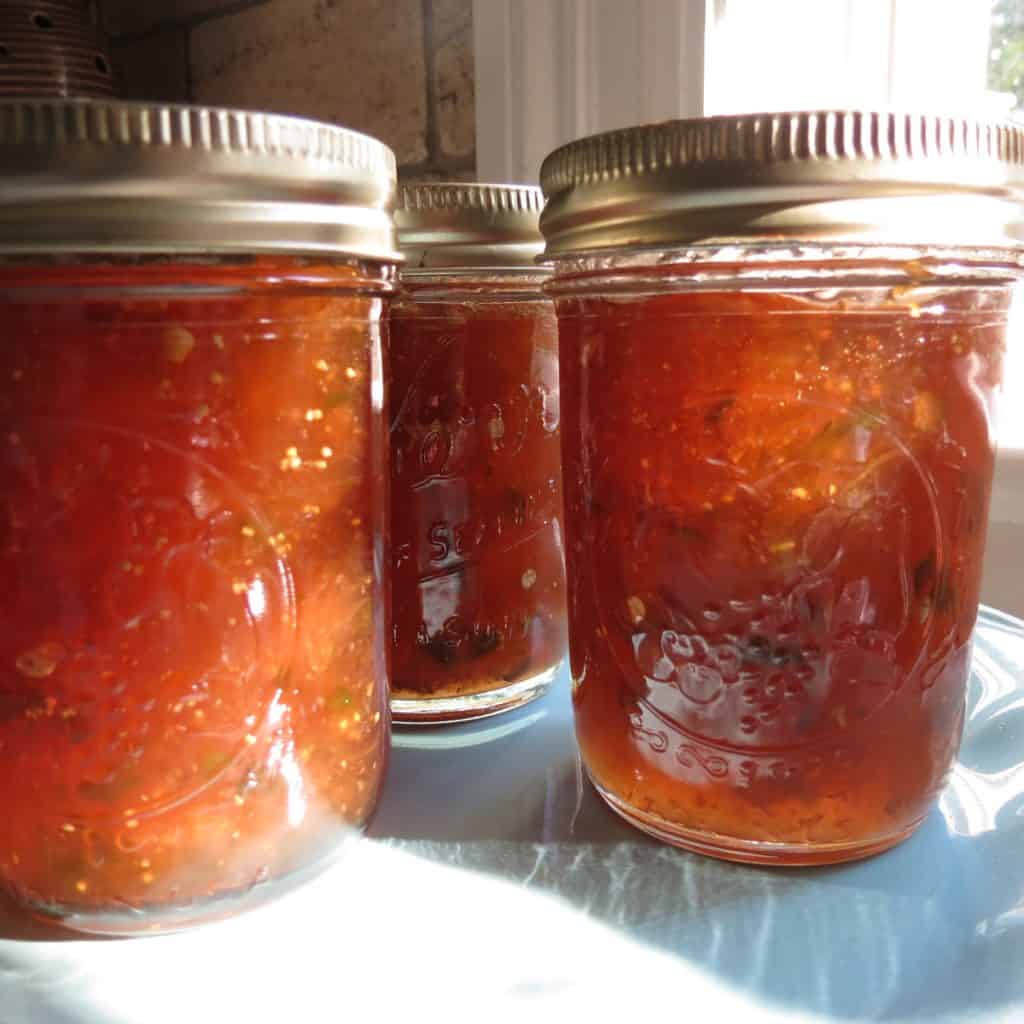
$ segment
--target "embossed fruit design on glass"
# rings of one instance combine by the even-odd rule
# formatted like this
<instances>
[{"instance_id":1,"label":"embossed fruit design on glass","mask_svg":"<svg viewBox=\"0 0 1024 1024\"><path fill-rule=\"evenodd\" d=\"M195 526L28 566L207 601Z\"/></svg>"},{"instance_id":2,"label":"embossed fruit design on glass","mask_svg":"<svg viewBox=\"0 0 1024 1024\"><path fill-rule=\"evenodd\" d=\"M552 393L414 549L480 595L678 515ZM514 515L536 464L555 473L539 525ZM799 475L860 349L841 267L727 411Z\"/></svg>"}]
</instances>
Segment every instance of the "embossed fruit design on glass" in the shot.
<instances>
[{"instance_id":1,"label":"embossed fruit design on glass","mask_svg":"<svg viewBox=\"0 0 1024 1024\"><path fill-rule=\"evenodd\" d=\"M330 864L375 807L388 752L388 723L384 559L387 453L380 324L395 270L386 260L343 255L192 255L172 248L173 254L0 255L0 315L5 341L0 359L0 478L3 500L0 557L5 584L0 600L0 882L22 905L86 932L130 933L197 923L258 903ZM226 116L225 131L281 131L290 138L286 167L302 169L304 152L372 188L368 167L350 168L343 130L238 113ZM386 247L390 154L366 139L367 155L379 163L382 245ZM104 209L86 190L66 230L69 248L92 226L84 211ZM120 104L88 110L137 122L147 108ZM182 109L168 116L195 133L203 113ZM307 235L295 224L281 248L301 250ZM219 247L208 224L187 241ZM10 241L0 203L0 251ZM333 138L340 148L332 158L321 146Z\"/></svg>"},{"instance_id":2,"label":"embossed fruit design on glass","mask_svg":"<svg viewBox=\"0 0 1024 1024\"><path fill-rule=\"evenodd\" d=\"M670 842L719 857L761 863L812 864L857 858L884 850L910 835L933 806L955 756L961 733L994 459L993 414L1018 256L1004 237L991 249L831 242L829 217L822 211L821 239L619 250L557 253L568 200L545 223L557 254L555 294L560 333L571 667L578 739L590 778L611 807L640 828ZM598 186L566 183L576 172L557 152L545 168L549 195ZM795 175L796 156L768 153L747 162L753 176ZM643 130L683 152L700 122ZM728 233L740 234L752 213L738 202L721 213ZM944 163L939 142L924 164L903 171L909 182ZM994 152L974 155L993 177L1013 172ZM720 119L718 130L742 137L756 118ZM778 229L807 232L806 210ZM824 130L795 115L793 132ZM899 219L899 195L891 208L895 230L911 228ZM818 166L802 169L812 194ZM608 241L602 225L594 214L594 239ZM879 132L901 130L880 117ZM737 169L723 158L724 178Z\"/></svg>"},{"instance_id":3,"label":"embossed fruit design on glass","mask_svg":"<svg viewBox=\"0 0 1024 1024\"><path fill-rule=\"evenodd\" d=\"M531 264L541 245L537 223L540 201L537 189L492 186L430 185L404 188L397 215L400 244L409 261L390 320L394 648L392 706L396 721L433 722L472 718L516 707L543 693L565 654L564 580L557 340L553 305L539 291L548 275Z\"/></svg>"}]
</instances>

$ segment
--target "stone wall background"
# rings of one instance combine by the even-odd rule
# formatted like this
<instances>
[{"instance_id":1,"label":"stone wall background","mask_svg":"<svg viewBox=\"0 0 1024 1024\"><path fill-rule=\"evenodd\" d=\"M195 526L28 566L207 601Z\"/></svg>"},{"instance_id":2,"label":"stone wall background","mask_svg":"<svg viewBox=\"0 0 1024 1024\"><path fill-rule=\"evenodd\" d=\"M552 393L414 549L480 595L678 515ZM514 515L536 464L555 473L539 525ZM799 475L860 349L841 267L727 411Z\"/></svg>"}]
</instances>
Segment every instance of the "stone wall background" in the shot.
<instances>
[{"instance_id":1,"label":"stone wall background","mask_svg":"<svg viewBox=\"0 0 1024 1024\"><path fill-rule=\"evenodd\" d=\"M306 116L336 122L381 138L395 150L403 178L471 180L476 172L472 0L94 0L95 15L109 40L124 96L131 98L230 106Z\"/></svg>"}]
</instances>

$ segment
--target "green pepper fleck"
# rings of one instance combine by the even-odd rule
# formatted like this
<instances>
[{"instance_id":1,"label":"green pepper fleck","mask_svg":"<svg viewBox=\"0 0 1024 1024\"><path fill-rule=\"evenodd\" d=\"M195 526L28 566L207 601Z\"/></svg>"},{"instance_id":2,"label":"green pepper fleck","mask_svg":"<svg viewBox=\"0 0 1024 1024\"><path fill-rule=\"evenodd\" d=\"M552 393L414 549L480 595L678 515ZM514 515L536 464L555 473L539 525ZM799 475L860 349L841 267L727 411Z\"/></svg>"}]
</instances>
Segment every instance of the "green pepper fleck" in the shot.
<instances>
[{"instance_id":1,"label":"green pepper fleck","mask_svg":"<svg viewBox=\"0 0 1024 1024\"><path fill-rule=\"evenodd\" d=\"M200 769L203 774L207 776L214 776L223 770L231 761L231 755L224 751L205 751L200 759Z\"/></svg>"},{"instance_id":2,"label":"green pepper fleck","mask_svg":"<svg viewBox=\"0 0 1024 1024\"><path fill-rule=\"evenodd\" d=\"M326 700L326 706L331 712L340 714L352 705L352 699L350 691L343 687L337 687Z\"/></svg>"}]
</instances>

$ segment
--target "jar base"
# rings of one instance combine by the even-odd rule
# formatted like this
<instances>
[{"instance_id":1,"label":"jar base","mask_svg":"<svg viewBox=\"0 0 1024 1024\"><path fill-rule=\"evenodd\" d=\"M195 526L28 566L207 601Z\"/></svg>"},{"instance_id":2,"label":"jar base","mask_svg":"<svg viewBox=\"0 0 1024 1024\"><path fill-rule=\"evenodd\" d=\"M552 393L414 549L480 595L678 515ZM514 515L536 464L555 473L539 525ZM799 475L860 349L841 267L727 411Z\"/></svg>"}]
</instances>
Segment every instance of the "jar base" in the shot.
<instances>
[{"instance_id":1,"label":"jar base","mask_svg":"<svg viewBox=\"0 0 1024 1024\"><path fill-rule=\"evenodd\" d=\"M393 698L391 702L392 722L405 725L432 725L462 722L491 716L520 707L536 699L545 693L555 678L559 666L555 665L526 679L480 693L438 698L425 697L413 699Z\"/></svg>"},{"instance_id":2,"label":"jar base","mask_svg":"<svg viewBox=\"0 0 1024 1024\"><path fill-rule=\"evenodd\" d=\"M607 792L591 778L592 783L600 796L613 811L632 826L664 842L684 850L721 860L739 863L781 867L800 867L828 865L863 859L882 853L901 843L917 830L923 821L923 817L897 832L865 840L829 843L791 843L749 840L711 832L702 832L680 826L648 812L641 811Z\"/></svg>"},{"instance_id":3,"label":"jar base","mask_svg":"<svg viewBox=\"0 0 1024 1024\"><path fill-rule=\"evenodd\" d=\"M157 904L141 907L124 906L109 910L82 907L66 904L42 904L26 899L15 892L9 892L9 898L34 919L74 932L98 937L125 938L169 934L220 921L263 907L314 880L346 856L351 847L361 836L361 830L347 835L328 853L311 863L281 875L273 877L244 889L224 892L204 900L186 904Z\"/></svg>"}]
</instances>

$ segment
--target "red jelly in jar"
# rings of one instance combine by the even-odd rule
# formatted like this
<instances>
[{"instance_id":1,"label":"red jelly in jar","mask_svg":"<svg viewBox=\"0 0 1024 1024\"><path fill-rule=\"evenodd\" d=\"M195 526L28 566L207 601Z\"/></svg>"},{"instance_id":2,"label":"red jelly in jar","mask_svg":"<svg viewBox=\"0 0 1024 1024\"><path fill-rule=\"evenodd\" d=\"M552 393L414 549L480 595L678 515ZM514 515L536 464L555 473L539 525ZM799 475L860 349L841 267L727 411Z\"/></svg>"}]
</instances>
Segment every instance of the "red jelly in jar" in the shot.
<instances>
[{"instance_id":1,"label":"red jelly in jar","mask_svg":"<svg viewBox=\"0 0 1024 1024\"><path fill-rule=\"evenodd\" d=\"M542 244L538 226L540 193L532 187L444 184L404 186L396 215L400 245L407 260L390 322L393 578L393 714L399 722L437 722L474 718L517 707L547 691L565 654L564 572L557 336L553 305L540 291L549 274L533 264Z\"/></svg>"},{"instance_id":2,"label":"red jelly in jar","mask_svg":"<svg viewBox=\"0 0 1024 1024\"><path fill-rule=\"evenodd\" d=\"M550 204L543 223L555 265L554 294L559 317L571 663L578 739L589 774L609 805L639 827L677 845L729 859L782 864L825 863L877 853L909 835L933 806L958 748L976 612L994 454L992 416L1019 253L999 228L1013 216L1008 187L1021 168L1003 154L1020 151L1019 130L927 118L838 114L753 116L652 126L570 145L547 160L543 177ZM955 198L950 172L959 156L978 184ZM668 153L674 158L643 165L634 155ZM702 149L704 136L725 139L720 148Z\"/></svg>"},{"instance_id":3,"label":"red jelly in jar","mask_svg":"<svg viewBox=\"0 0 1024 1024\"><path fill-rule=\"evenodd\" d=\"M327 864L369 817L377 798L388 751L382 482L387 468L380 323L395 271L388 254L393 164L386 147L342 129L281 118L184 108L163 111L166 157L195 177L184 183L144 161L155 111L133 104L0 105L0 139L8 154L2 177L23 177L22 198L0 203L0 318L6 339L0 359L0 564L6 585L0 598L0 882L21 904L84 931L126 933L194 923L258 903ZM69 173L88 160L111 161L148 199L111 206L98 183L82 177L65 221L49 219L34 240L17 223L48 197L41 140L68 122L81 128L56 139ZM353 191L364 197L361 227L347 228L334 207ZM247 212L238 210L239 176L263 199ZM307 187L321 203L292 207ZM116 122L125 134L115 144L102 129ZM208 150L188 146L206 132Z\"/></svg>"}]
</instances>

